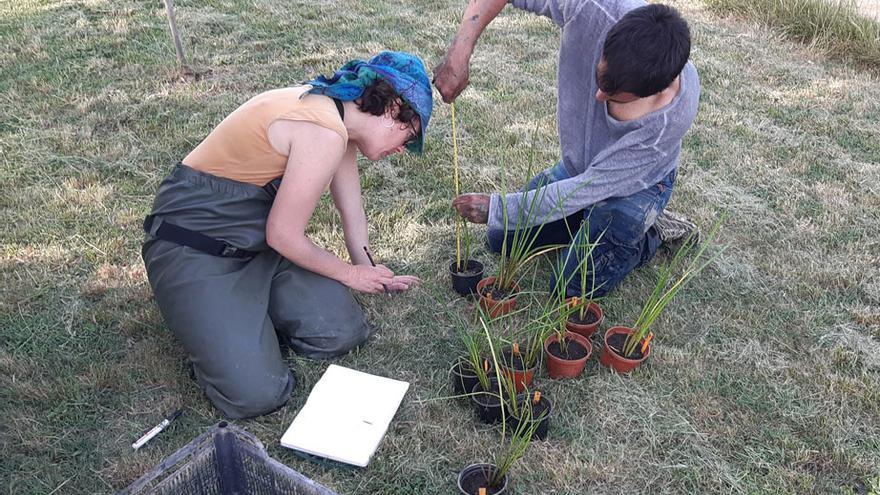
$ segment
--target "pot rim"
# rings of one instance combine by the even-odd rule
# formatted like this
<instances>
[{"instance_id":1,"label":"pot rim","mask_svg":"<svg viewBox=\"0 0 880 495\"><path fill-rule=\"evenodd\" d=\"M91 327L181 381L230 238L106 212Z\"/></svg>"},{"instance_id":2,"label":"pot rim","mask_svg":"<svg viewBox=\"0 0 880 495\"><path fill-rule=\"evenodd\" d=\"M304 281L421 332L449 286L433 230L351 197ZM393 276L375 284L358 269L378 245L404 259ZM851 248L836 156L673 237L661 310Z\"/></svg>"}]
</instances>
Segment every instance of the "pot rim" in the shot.
<instances>
[{"instance_id":1,"label":"pot rim","mask_svg":"<svg viewBox=\"0 0 880 495\"><path fill-rule=\"evenodd\" d=\"M553 416L554 412L554 407L553 402L542 393L538 403L546 401L548 406L547 413L541 421L548 420ZM521 393L517 395L517 401L519 402L526 398L526 394ZM533 396L533 392L528 392L529 397ZM537 421L537 419L533 417L532 421Z\"/></svg>"},{"instance_id":2,"label":"pot rim","mask_svg":"<svg viewBox=\"0 0 880 495\"><path fill-rule=\"evenodd\" d=\"M478 294L480 298L486 298L478 290L482 288L491 283L495 281L497 277L495 275L491 275L480 280L477 284ZM493 299L492 301L496 302L500 302L505 301L516 298L522 290L520 285L515 281L513 283L514 288L514 292L511 296L504 299L498 300Z\"/></svg>"},{"instance_id":3,"label":"pot rim","mask_svg":"<svg viewBox=\"0 0 880 495\"><path fill-rule=\"evenodd\" d=\"M454 260L450 262L449 271L452 276L464 277L466 276L471 277L477 274L471 275L461 275L460 272L456 272L453 268L458 263ZM474 269L478 269L478 273L482 274L485 268L485 267L481 262L474 259L470 259L467 266L470 267L472 263L478 265Z\"/></svg>"},{"instance_id":4,"label":"pot rim","mask_svg":"<svg viewBox=\"0 0 880 495\"><path fill-rule=\"evenodd\" d=\"M640 359L633 359L622 356L622 355L609 346L608 341L609 336L613 334L624 334L628 335L632 334L636 331L630 327L619 325L610 328L604 333L603 341L605 348L613 354L617 358L625 362L632 363L640 363L646 360L651 353L652 343L649 343L646 351Z\"/></svg>"},{"instance_id":5,"label":"pot rim","mask_svg":"<svg viewBox=\"0 0 880 495\"><path fill-rule=\"evenodd\" d=\"M496 471L500 469L497 465L490 463L474 463L467 466L460 471L458 476L457 483L459 489L462 494L469 495L463 488L461 485L462 479L465 474L477 469L483 469L487 467ZM501 489L495 493L497 494L501 494L507 489L508 481L508 474L505 474L502 478Z\"/></svg>"},{"instance_id":6,"label":"pot rim","mask_svg":"<svg viewBox=\"0 0 880 495\"><path fill-rule=\"evenodd\" d=\"M572 325L588 327L591 326L597 326L601 324L604 319L604 312L599 305L595 301L591 301L589 307L588 305L587 311L591 312L597 316L597 322L587 324L571 322L567 317L566 321L567 323L571 323ZM567 302L573 299L577 299L576 295L566 299ZM571 316L569 314L569 319Z\"/></svg>"},{"instance_id":7,"label":"pot rim","mask_svg":"<svg viewBox=\"0 0 880 495\"><path fill-rule=\"evenodd\" d=\"M499 390L497 394L491 391L487 391L481 388L481 385L478 381L470 391L471 399L478 405L487 408L501 407L502 402L504 402L504 398L500 390ZM490 404L486 404L479 401L478 398L483 395L489 395L494 397L498 397L499 401L498 405ZM492 383L498 384L497 378L490 378L490 387Z\"/></svg>"},{"instance_id":8,"label":"pot rim","mask_svg":"<svg viewBox=\"0 0 880 495\"><path fill-rule=\"evenodd\" d=\"M544 347L545 352L550 356L561 361L572 362L586 361L592 356L593 346L589 339L579 334L570 331L566 331L565 336L573 339L575 341L584 346L587 351L587 355L579 359L567 359L553 355L548 351L550 344L558 341L558 334L554 333L545 340Z\"/></svg>"}]
</instances>

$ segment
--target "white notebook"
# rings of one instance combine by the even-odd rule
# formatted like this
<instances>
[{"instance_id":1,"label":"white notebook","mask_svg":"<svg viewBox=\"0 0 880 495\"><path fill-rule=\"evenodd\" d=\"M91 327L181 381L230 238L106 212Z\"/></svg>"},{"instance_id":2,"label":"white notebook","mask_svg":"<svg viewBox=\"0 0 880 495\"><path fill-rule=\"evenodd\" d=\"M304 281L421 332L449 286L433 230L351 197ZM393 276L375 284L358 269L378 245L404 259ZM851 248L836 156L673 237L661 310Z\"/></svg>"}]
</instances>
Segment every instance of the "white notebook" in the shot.
<instances>
[{"instance_id":1,"label":"white notebook","mask_svg":"<svg viewBox=\"0 0 880 495\"><path fill-rule=\"evenodd\" d=\"M377 376L331 364L321 378L314 386L306 402L280 440L282 446L353 465L366 467L381 441L408 388L410 383Z\"/></svg>"}]
</instances>

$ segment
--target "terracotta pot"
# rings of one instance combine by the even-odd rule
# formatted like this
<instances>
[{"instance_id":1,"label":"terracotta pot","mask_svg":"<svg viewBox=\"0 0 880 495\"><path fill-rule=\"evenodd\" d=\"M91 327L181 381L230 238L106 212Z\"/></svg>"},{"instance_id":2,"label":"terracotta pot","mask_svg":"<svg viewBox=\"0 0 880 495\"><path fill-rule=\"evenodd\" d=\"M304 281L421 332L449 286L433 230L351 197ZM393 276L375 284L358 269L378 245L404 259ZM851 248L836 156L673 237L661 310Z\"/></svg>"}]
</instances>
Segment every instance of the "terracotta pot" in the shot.
<instances>
[{"instance_id":1,"label":"terracotta pot","mask_svg":"<svg viewBox=\"0 0 880 495\"><path fill-rule=\"evenodd\" d=\"M627 336L633 334L634 330L628 327L618 326L607 329L604 338L604 345L600 355L600 362L603 366L611 368L619 372L624 373L630 372L648 358L651 352L651 344L649 344L643 356L639 359L632 359L626 358L616 352L609 347L609 339L614 335L622 335Z\"/></svg>"},{"instance_id":2,"label":"terracotta pot","mask_svg":"<svg viewBox=\"0 0 880 495\"><path fill-rule=\"evenodd\" d=\"M537 364L527 369L521 370L511 366L513 364L512 351L508 348L502 352L502 358L498 365L506 377L514 383L516 392L519 393L529 387L533 381L535 373L537 369ZM520 360L522 359L520 355Z\"/></svg>"},{"instance_id":3,"label":"terracotta pot","mask_svg":"<svg viewBox=\"0 0 880 495\"><path fill-rule=\"evenodd\" d=\"M484 463L482 464L473 464L468 466L459 473L458 480L458 487L462 495L478 495L480 487L485 487L487 495L499 495L504 493L507 487L508 479L506 474L495 487L488 487L488 482L494 474L499 468L493 464Z\"/></svg>"},{"instance_id":4,"label":"terracotta pot","mask_svg":"<svg viewBox=\"0 0 880 495\"><path fill-rule=\"evenodd\" d=\"M591 324L581 324L575 323L569 320L566 321L566 329L571 332L581 335L589 339L598 329L604 318L604 314L599 305L594 302L591 302L587 310L595 315L596 321ZM571 298L568 300L575 299L577 298Z\"/></svg>"},{"instance_id":5,"label":"terracotta pot","mask_svg":"<svg viewBox=\"0 0 880 495\"><path fill-rule=\"evenodd\" d=\"M491 276L480 280L476 287L480 302L481 307L493 318L509 313L514 310L516 306L517 296L521 289L519 285L515 283L513 293L507 298L500 300L491 299L483 295L482 291L486 287L494 283L496 277Z\"/></svg>"},{"instance_id":6,"label":"terracotta pot","mask_svg":"<svg viewBox=\"0 0 880 495\"><path fill-rule=\"evenodd\" d=\"M576 343L582 346L586 351L586 355L582 358L571 360L556 356L549 351L551 344L558 342L558 334L553 334L546 340L544 345L546 366L550 377L554 379L565 378L573 378L578 376L582 373L586 363L591 355L592 351L592 346L589 340L583 336L579 334L571 332L566 332L565 337L569 345Z\"/></svg>"},{"instance_id":7,"label":"terracotta pot","mask_svg":"<svg viewBox=\"0 0 880 495\"><path fill-rule=\"evenodd\" d=\"M450 265L449 268L453 289L459 294L463 296L475 296L477 292L476 286L483 277L484 271L484 267L482 263L474 260L469 260L467 264L465 272L456 272L457 264L454 260Z\"/></svg>"}]
</instances>

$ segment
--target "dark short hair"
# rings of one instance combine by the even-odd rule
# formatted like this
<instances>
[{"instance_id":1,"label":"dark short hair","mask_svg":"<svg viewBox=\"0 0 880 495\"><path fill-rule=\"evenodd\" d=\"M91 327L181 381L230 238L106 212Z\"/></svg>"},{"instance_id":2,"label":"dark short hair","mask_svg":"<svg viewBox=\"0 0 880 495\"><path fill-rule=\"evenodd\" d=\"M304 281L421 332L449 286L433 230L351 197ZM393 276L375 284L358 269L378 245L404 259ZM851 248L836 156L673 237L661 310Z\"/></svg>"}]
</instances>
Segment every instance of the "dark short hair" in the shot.
<instances>
[{"instance_id":1,"label":"dark short hair","mask_svg":"<svg viewBox=\"0 0 880 495\"><path fill-rule=\"evenodd\" d=\"M392 115L394 119L403 123L412 123L418 116L412 106L401 98L397 93L392 85L384 80L380 79L365 88L363 93L355 102L360 110L373 115L378 116L384 115L395 103L399 103L399 109L396 115Z\"/></svg>"},{"instance_id":2,"label":"dark short hair","mask_svg":"<svg viewBox=\"0 0 880 495\"><path fill-rule=\"evenodd\" d=\"M688 60L690 52L690 33L688 25L676 9L663 4L650 4L627 12L609 31L603 47L603 57L606 63L605 71L597 78L600 90L608 94L628 92L641 97L651 96L667 88L680 73Z\"/></svg>"}]
</instances>

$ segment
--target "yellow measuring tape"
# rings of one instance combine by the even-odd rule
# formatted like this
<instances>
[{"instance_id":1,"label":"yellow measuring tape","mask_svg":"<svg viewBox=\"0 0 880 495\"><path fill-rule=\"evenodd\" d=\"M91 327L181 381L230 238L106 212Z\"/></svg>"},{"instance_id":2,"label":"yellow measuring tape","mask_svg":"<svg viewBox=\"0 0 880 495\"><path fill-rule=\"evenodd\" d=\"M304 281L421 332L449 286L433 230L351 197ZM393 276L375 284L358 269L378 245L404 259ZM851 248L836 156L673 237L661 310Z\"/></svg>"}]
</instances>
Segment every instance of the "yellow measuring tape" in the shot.
<instances>
[{"instance_id":1,"label":"yellow measuring tape","mask_svg":"<svg viewBox=\"0 0 880 495\"><path fill-rule=\"evenodd\" d=\"M459 172L456 128L455 107L454 102L450 104L451 108L452 134L454 169L454 180L455 196L460 196ZM459 215L456 219L456 269L466 268L461 266L461 223L462 219Z\"/></svg>"}]
</instances>

